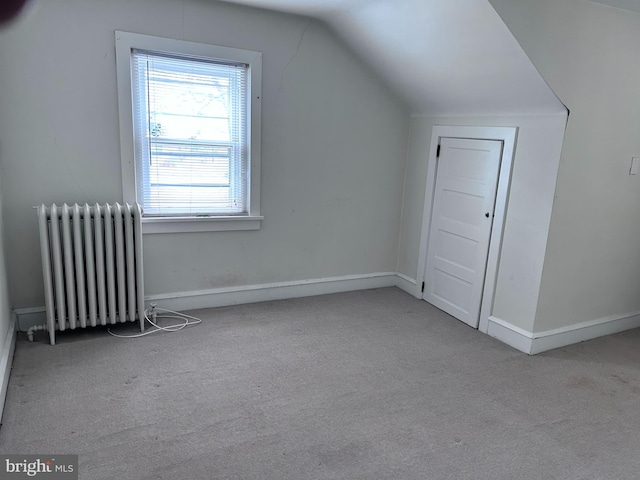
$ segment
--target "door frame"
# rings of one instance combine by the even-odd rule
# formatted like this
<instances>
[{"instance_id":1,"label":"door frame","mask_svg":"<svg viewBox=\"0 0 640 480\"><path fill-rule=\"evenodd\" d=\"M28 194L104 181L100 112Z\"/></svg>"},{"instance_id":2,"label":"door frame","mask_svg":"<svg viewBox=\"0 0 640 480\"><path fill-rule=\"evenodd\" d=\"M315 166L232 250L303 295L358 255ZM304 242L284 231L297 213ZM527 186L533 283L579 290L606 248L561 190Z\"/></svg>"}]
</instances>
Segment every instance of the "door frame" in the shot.
<instances>
[{"instance_id":1,"label":"door frame","mask_svg":"<svg viewBox=\"0 0 640 480\"><path fill-rule=\"evenodd\" d=\"M438 162L437 153L437 148L442 137L484 140L495 140L504 142L497 186L493 223L489 243L489 248L480 311L479 330L484 333L488 332L489 318L492 313L501 247L505 224L512 168L515 151L518 127L508 127L468 126L435 125L433 128L428 163L425 190L424 204L420 242L416 283L416 297L423 298L423 290L422 285L425 280L426 273L428 244L436 182L436 174Z\"/></svg>"}]
</instances>

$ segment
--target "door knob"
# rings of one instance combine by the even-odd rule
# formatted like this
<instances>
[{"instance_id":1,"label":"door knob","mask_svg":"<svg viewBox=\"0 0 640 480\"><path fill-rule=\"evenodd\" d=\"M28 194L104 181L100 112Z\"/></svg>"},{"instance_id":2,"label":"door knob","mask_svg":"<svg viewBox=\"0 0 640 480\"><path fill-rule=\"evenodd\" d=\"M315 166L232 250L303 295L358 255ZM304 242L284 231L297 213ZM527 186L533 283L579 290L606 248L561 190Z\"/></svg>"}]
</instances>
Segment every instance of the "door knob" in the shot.
<instances>
[{"instance_id":1,"label":"door knob","mask_svg":"<svg viewBox=\"0 0 640 480\"><path fill-rule=\"evenodd\" d=\"M486 218L489 218L490 214L489 212L486 212L485 215Z\"/></svg>"}]
</instances>

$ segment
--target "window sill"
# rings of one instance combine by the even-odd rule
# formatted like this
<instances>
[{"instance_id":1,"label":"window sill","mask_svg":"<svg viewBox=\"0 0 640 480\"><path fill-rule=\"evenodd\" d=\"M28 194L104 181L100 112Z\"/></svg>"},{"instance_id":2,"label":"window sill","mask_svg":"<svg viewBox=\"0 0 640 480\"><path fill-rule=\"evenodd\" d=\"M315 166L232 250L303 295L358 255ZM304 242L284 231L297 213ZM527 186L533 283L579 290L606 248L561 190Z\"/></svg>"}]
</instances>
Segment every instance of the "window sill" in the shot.
<instances>
[{"instance_id":1,"label":"window sill","mask_svg":"<svg viewBox=\"0 0 640 480\"><path fill-rule=\"evenodd\" d=\"M142 234L179 233L196 232L229 231L258 230L264 217L260 216L223 216L219 217L147 217L142 219Z\"/></svg>"}]
</instances>

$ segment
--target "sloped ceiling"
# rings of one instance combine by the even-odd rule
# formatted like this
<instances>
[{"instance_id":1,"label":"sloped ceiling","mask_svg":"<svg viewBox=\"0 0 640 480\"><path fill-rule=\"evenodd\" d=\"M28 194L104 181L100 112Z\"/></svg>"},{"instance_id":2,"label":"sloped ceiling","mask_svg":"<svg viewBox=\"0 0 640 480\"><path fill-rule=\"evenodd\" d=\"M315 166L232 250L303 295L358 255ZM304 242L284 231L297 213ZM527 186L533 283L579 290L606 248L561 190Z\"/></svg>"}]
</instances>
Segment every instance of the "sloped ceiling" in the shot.
<instances>
[{"instance_id":1,"label":"sloped ceiling","mask_svg":"<svg viewBox=\"0 0 640 480\"><path fill-rule=\"evenodd\" d=\"M481 115L557 113L567 111L542 78L501 19L487 0L224 0L230 2L315 17L324 21L403 99L414 113L436 115Z\"/></svg>"},{"instance_id":2,"label":"sloped ceiling","mask_svg":"<svg viewBox=\"0 0 640 480\"><path fill-rule=\"evenodd\" d=\"M596 3L598 3L618 8L636 12L640 12L640 0L590 0Z\"/></svg>"}]
</instances>

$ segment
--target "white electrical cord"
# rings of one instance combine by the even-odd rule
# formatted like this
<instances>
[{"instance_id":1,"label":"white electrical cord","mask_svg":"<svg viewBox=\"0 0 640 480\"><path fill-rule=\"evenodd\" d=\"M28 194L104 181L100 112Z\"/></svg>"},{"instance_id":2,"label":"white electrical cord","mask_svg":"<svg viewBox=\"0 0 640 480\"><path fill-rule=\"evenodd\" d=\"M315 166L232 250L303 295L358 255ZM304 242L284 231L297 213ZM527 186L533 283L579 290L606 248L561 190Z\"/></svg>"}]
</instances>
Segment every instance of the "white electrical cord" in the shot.
<instances>
[{"instance_id":1,"label":"white electrical cord","mask_svg":"<svg viewBox=\"0 0 640 480\"><path fill-rule=\"evenodd\" d=\"M151 311L150 309L151 318L149 318L149 311L148 309L144 311L144 317L155 329L136 334L126 335L117 334L108 329L108 333L115 337L124 338L137 338L161 331L172 332L178 331L190 325L195 325L201 323L201 319L182 313L158 307L154 304L151 304ZM179 323L167 326L161 326L156 323L158 318L170 318L181 319L183 323ZM155 310L157 310L169 313L174 315L166 315L158 316Z\"/></svg>"}]
</instances>

